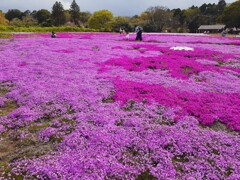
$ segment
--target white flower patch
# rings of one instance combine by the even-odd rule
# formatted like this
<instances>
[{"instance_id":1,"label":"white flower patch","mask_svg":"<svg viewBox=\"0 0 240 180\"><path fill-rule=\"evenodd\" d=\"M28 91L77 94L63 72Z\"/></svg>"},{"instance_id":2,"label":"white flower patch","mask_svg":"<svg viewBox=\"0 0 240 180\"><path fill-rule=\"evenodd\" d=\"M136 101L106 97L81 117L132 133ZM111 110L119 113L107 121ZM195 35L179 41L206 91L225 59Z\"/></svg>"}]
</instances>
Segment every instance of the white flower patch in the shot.
<instances>
[{"instance_id":1,"label":"white flower patch","mask_svg":"<svg viewBox=\"0 0 240 180\"><path fill-rule=\"evenodd\" d=\"M194 51L194 48L183 46L174 46L176 47L172 47L169 49L176 50L183 50L190 51Z\"/></svg>"}]
</instances>

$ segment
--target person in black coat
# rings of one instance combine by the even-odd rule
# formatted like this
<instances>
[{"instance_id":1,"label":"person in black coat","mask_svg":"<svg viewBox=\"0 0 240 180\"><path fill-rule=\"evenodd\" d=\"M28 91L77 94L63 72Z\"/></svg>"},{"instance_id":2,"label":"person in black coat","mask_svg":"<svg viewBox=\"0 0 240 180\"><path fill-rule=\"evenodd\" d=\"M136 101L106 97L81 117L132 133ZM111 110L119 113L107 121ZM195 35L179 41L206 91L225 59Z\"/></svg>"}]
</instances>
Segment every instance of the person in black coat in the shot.
<instances>
[{"instance_id":1,"label":"person in black coat","mask_svg":"<svg viewBox=\"0 0 240 180\"><path fill-rule=\"evenodd\" d=\"M56 33L52 31L51 38L56 38Z\"/></svg>"},{"instance_id":2,"label":"person in black coat","mask_svg":"<svg viewBox=\"0 0 240 180\"><path fill-rule=\"evenodd\" d=\"M143 28L140 26L136 26L135 31L137 35L136 36L136 40L138 40L142 41L142 34Z\"/></svg>"}]
</instances>

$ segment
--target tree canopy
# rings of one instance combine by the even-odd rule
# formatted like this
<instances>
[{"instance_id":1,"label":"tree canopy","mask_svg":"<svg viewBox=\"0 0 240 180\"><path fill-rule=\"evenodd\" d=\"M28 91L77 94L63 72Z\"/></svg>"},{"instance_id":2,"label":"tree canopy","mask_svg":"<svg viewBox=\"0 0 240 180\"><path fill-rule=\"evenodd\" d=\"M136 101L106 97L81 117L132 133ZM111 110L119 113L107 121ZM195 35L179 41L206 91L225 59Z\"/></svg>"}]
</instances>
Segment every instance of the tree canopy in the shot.
<instances>
[{"instance_id":1,"label":"tree canopy","mask_svg":"<svg viewBox=\"0 0 240 180\"><path fill-rule=\"evenodd\" d=\"M79 25L80 15L80 8L76 2L77 1L73 0L72 4L71 2L70 11L72 21L76 24L74 25Z\"/></svg>"},{"instance_id":2,"label":"tree canopy","mask_svg":"<svg viewBox=\"0 0 240 180\"><path fill-rule=\"evenodd\" d=\"M88 12L80 12L80 21L82 25L88 24L87 23L92 14L91 13L87 11Z\"/></svg>"},{"instance_id":3,"label":"tree canopy","mask_svg":"<svg viewBox=\"0 0 240 180\"><path fill-rule=\"evenodd\" d=\"M161 6L155 6L157 7L152 7L148 8L146 12L148 13L149 23L152 24L153 28L153 31L158 32L164 31L163 30L163 28L168 26L172 20L172 15L171 10L170 12L168 8Z\"/></svg>"},{"instance_id":4,"label":"tree canopy","mask_svg":"<svg viewBox=\"0 0 240 180\"><path fill-rule=\"evenodd\" d=\"M45 22L51 18L51 14L48 10L44 9L42 9L38 11L34 14L34 18L36 18L39 24L41 24Z\"/></svg>"},{"instance_id":5,"label":"tree canopy","mask_svg":"<svg viewBox=\"0 0 240 180\"><path fill-rule=\"evenodd\" d=\"M240 28L240 0L238 0L231 4L227 4L225 0L218 0L218 3L205 3L200 6L194 6L184 9L177 8L172 10L162 6L149 7L138 15L135 15L131 17L117 16L113 16L112 12L108 10L102 10L95 12L92 15L89 11L84 12L80 12L80 7L75 0L73 0L69 9L64 9L60 1L57 1L53 4L51 13L45 9L35 10L31 11L27 10L23 12L17 9L9 9L5 14L1 12L0 15L0 24L3 25L30 27L28 26L41 26L46 27L67 25L66 26L76 26L86 27L102 31L119 31L120 26L127 31L133 31L136 24L137 25L141 25L145 32L162 32L166 31L177 32L197 32L200 25L205 25L224 24L231 28L235 27Z\"/></svg>"},{"instance_id":6,"label":"tree canopy","mask_svg":"<svg viewBox=\"0 0 240 180\"><path fill-rule=\"evenodd\" d=\"M23 15L23 12L19 11L21 10L15 9L12 9L8 10L8 11L5 15L6 18L10 21L15 18L22 19Z\"/></svg>"},{"instance_id":7,"label":"tree canopy","mask_svg":"<svg viewBox=\"0 0 240 180\"><path fill-rule=\"evenodd\" d=\"M52 9L52 17L54 25L59 26L64 24L65 23L65 19L64 10L63 6L61 2L56 1L53 6Z\"/></svg>"},{"instance_id":8,"label":"tree canopy","mask_svg":"<svg viewBox=\"0 0 240 180\"><path fill-rule=\"evenodd\" d=\"M222 21L229 27L236 27L240 28L240 0L239 0L235 2L230 5L224 9L222 16Z\"/></svg>"},{"instance_id":9,"label":"tree canopy","mask_svg":"<svg viewBox=\"0 0 240 180\"><path fill-rule=\"evenodd\" d=\"M8 21L5 17L5 16L1 10L0 12L0 25L7 25L8 23Z\"/></svg>"},{"instance_id":10,"label":"tree canopy","mask_svg":"<svg viewBox=\"0 0 240 180\"><path fill-rule=\"evenodd\" d=\"M88 22L90 28L92 28L105 31L110 31L111 29L109 25L110 25L109 23L113 20L113 16L112 12L111 12L107 10L101 10L96 12L90 17L90 18Z\"/></svg>"}]
</instances>

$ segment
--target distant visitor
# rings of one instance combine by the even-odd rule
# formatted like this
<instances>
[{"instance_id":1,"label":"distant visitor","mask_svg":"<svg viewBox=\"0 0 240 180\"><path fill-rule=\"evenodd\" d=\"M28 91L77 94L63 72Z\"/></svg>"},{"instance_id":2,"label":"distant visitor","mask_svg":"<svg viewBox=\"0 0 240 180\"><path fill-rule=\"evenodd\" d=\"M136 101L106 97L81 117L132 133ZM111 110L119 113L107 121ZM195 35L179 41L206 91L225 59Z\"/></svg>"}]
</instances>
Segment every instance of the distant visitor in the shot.
<instances>
[{"instance_id":1,"label":"distant visitor","mask_svg":"<svg viewBox=\"0 0 240 180\"><path fill-rule=\"evenodd\" d=\"M143 28L140 26L136 26L135 30L136 34L136 40L138 40L142 41L142 34Z\"/></svg>"},{"instance_id":2,"label":"distant visitor","mask_svg":"<svg viewBox=\"0 0 240 180\"><path fill-rule=\"evenodd\" d=\"M121 34L123 34L123 31L122 27L120 27L119 32Z\"/></svg>"},{"instance_id":3,"label":"distant visitor","mask_svg":"<svg viewBox=\"0 0 240 180\"><path fill-rule=\"evenodd\" d=\"M53 32L52 31L51 38L56 38L56 34L57 33Z\"/></svg>"},{"instance_id":4,"label":"distant visitor","mask_svg":"<svg viewBox=\"0 0 240 180\"><path fill-rule=\"evenodd\" d=\"M221 36L224 37L228 34L227 33L225 29L223 29L222 33L221 31Z\"/></svg>"}]
</instances>

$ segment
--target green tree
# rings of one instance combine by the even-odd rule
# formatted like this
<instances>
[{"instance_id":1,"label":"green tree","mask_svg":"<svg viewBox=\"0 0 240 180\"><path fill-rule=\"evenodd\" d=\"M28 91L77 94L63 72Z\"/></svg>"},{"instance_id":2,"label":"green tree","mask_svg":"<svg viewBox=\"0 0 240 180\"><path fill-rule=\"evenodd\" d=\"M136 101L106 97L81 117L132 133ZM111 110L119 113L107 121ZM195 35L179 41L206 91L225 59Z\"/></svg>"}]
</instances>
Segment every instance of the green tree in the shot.
<instances>
[{"instance_id":1,"label":"green tree","mask_svg":"<svg viewBox=\"0 0 240 180\"><path fill-rule=\"evenodd\" d=\"M103 31L110 31L112 30L110 22L113 20L113 16L112 12L111 12L107 10L101 10L96 12L89 18L89 19L88 23L90 28L97 29Z\"/></svg>"},{"instance_id":2,"label":"green tree","mask_svg":"<svg viewBox=\"0 0 240 180\"><path fill-rule=\"evenodd\" d=\"M64 24L65 23L65 19L64 10L63 6L61 2L56 1L53 6L52 9L52 16L53 22L55 26L60 26Z\"/></svg>"},{"instance_id":3,"label":"green tree","mask_svg":"<svg viewBox=\"0 0 240 180\"><path fill-rule=\"evenodd\" d=\"M8 21L5 17L4 13L0 10L0 25L7 25L8 23Z\"/></svg>"},{"instance_id":4,"label":"green tree","mask_svg":"<svg viewBox=\"0 0 240 180\"><path fill-rule=\"evenodd\" d=\"M203 4L199 7L199 9L202 14L205 14L206 11L208 7L209 6L205 3Z\"/></svg>"},{"instance_id":5,"label":"green tree","mask_svg":"<svg viewBox=\"0 0 240 180\"><path fill-rule=\"evenodd\" d=\"M168 8L160 6L155 6L157 7L152 7L148 8L146 12L149 14L150 20L149 20L153 27L154 28L153 31L158 32L164 31L163 30L164 28L168 28L172 22L173 18L173 14Z\"/></svg>"},{"instance_id":6,"label":"green tree","mask_svg":"<svg viewBox=\"0 0 240 180\"><path fill-rule=\"evenodd\" d=\"M152 22L151 16L150 12L148 12L144 11L146 12L141 13L139 17L136 20L135 18L136 23L135 21L133 28L134 27L137 25L141 25L143 28L145 32L154 32L156 31L156 27Z\"/></svg>"},{"instance_id":7,"label":"green tree","mask_svg":"<svg viewBox=\"0 0 240 180\"><path fill-rule=\"evenodd\" d=\"M185 19L187 22L188 23L192 21L192 19L196 17L197 16L199 16L200 12L201 11L197 8L189 8L183 11L185 18Z\"/></svg>"},{"instance_id":8,"label":"green tree","mask_svg":"<svg viewBox=\"0 0 240 180\"><path fill-rule=\"evenodd\" d=\"M72 4L71 2L70 10L71 18L75 25L79 25L80 15L80 8L76 2L77 1L73 0Z\"/></svg>"},{"instance_id":9,"label":"green tree","mask_svg":"<svg viewBox=\"0 0 240 180\"><path fill-rule=\"evenodd\" d=\"M80 14L80 19L81 25L85 26L87 23L92 14L90 12L86 11L87 12L82 12L78 13Z\"/></svg>"},{"instance_id":10,"label":"green tree","mask_svg":"<svg viewBox=\"0 0 240 180\"><path fill-rule=\"evenodd\" d=\"M200 25L201 25L200 20L200 16L196 16L192 19L191 20L188 25L189 32L192 33L196 33Z\"/></svg>"},{"instance_id":11,"label":"green tree","mask_svg":"<svg viewBox=\"0 0 240 180\"><path fill-rule=\"evenodd\" d=\"M34 19L31 15L27 15L23 17L22 20L23 23L25 27L27 27L36 26L38 23L36 19Z\"/></svg>"},{"instance_id":12,"label":"green tree","mask_svg":"<svg viewBox=\"0 0 240 180\"><path fill-rule=\"evenodd\" d=\"M23 21L17 18L15 18L10 21L10 25L16 27L24 27L24 25Z\"/></svg>"},{"instance_id":13,"label":"green tree","mask_svg":"<svg viewBox=\"0 0 240 180\"><path fill-rule=\"evenodd\" d=\"M12 9L8 10L8 11L5 15L6 18L10 21L14 19L15 18L22 19L23 15L24 15L20 10L16 9Z\"/></svg>"},{"instance_id":14,"label":"green tree","mask_svg":"<svg viewBox=\"0 0 240 180\"><path fill-rule=\"evenodd\" d=\"M200 12L198 20L199 20L199 24L216 24L219 20L218 21L219 14L221 14L222 13L220 9L221 9L223 4L221 3L225 2L224 0L222 1L220 0L218 4L219 5L209 3L209 4L204 3L203 5L199 7Z\"/></svg>"},{"instance_id":15,"label":"green tree","mask_svg":"<svg viewBox=\"0 0 240 180\"><path fill-rule=\"evenodd\" d=\"M227 7L224 10L222 16L222 21L229 27L233 27L240 28L240 0L237 1L231 4Z\"/></svg>"},{"instance_id":16,"label":"green tree","mask_svg":"<svg viewBox=\"0 0 240 180\"><path fill-rule=\"evenodd\" d=\"M135 30L134 27L134 26L139 25L144 26L144 22L145 23L143 20L141 15L139 16L140 15L135 15L133 16L129 19L130 23L130 24L132 27L133 32Z\"/></svg>"},{"instance_id":17,"label":"green tree","mask_svg":"<svg viewBox=\"0 0 240 180\"><path fill-rule=\"evenodd\" d=\"M30 15L31 15L31 11L29 10L27 10L23 12L23 16Z\"/></svg>"},{"instance_id":18,"label":"green tree","mask_svg":"<svg viewBox=\"0 0 240 180\"><path fill-rule=\"evenodd\" d=\"M71 15L69 10L65 10L64 13L66 23L67 22L71 21Z\"/></svg>"},{"instance_id":19,"label":"green tree","mask_svg":"<svg viewBox=\"0 0 240 180\"><path fill-rule=\"evenodd\" d=\"M37 17L35 17L37 12L39 12L37 10L33 10L30 15L31 15L35 18Z\"/></svg>"},{"instance_id":20,"label":"green tree","mask_svg":"<svg viewBox=\"0 0 240 180\"><path fill-rule=\"evenodd\" d=\"M173 16L180 24L182 27L184 25L184 21L185 19L183 11L179 8L175 9L173 9L172 12L173 12Z\"/></svg>"},{"instance_id":21,"label":"green tree","mask_svg":"<svg viewBox=\"0 0 240 180\"><path fill-rule=\"evenodd\" d=\"M112 30L116 32L119 32L120 27L122 27L124 30L129 32L130 30L131 32L131 27L129 23L129 18L124 17L120 16L116 16L118 17L114 17L112 21Z\"/></svg>"},{"instance_id":22,"label":"green tree","mask_svg":"<svg viewBox=\"0 0 240 180\"><path fill-rule=\"evenodd\" d=\"M221 14L222 14L226 6L226 4L225 0L219 0L217 7L218 5L218 13Z\"/></svg>"},{"instance_id":23,"label":"green tree","mask_svg":"<svg viewBox=\"0 0 240 180\"><path fill-rule=\"evenodd\" d=\"M37 19L37 20L39 24L43 24L45 22L49 21L50 17L51 19L51 14L48 10L44 9L40 9L42 10L38 10L34 15L34 18Z\"/></svg>"},{"instance_id":24,"label":"green tree","mask_svg":"<svg viewBox=\"0 0 240 180\"><path fill-rule=\"evenodd\" d=\"M192 8L188 8L188 9L183 11L184 16L185 18L185 22L187 27L191 33L195 33L200 25L201 23L199 22L200 12L201 12L199 8L195 7L190 7Z\"/></svg>"}]
</instances>

